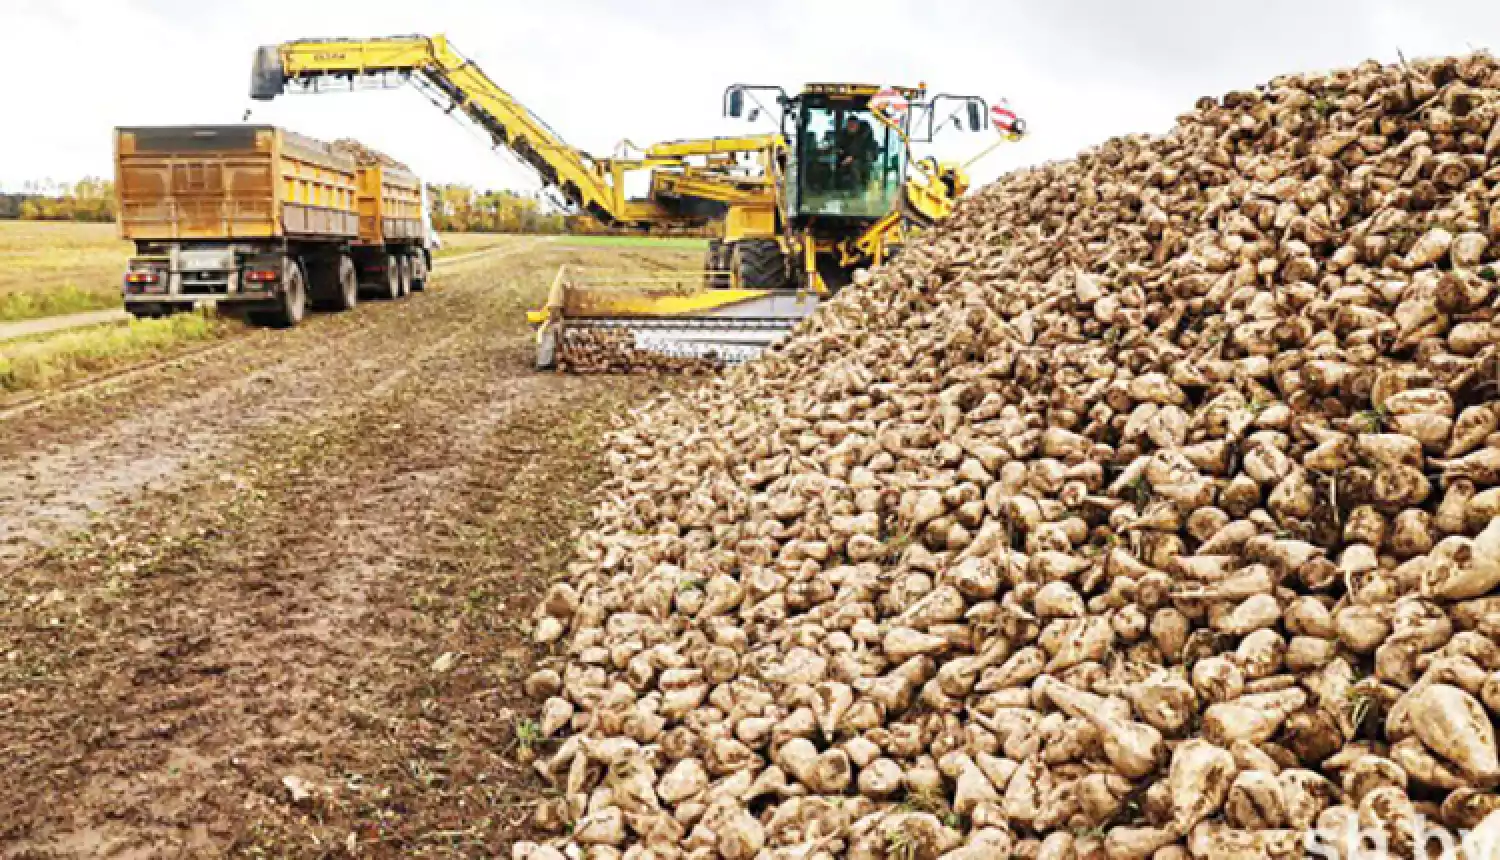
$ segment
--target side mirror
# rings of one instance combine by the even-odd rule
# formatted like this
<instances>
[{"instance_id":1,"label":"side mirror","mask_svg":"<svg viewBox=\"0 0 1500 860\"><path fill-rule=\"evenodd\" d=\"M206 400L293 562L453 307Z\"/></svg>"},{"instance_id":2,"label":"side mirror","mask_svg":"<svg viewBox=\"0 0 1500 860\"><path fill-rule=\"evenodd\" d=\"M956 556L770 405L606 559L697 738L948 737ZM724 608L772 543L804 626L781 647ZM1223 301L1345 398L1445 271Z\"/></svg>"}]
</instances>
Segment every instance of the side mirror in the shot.
<instances>
[{"instance_id":1,"label":"side mirror","mask_svg":"<svg viewBox=\"0 0 1500 860\"><path fill-rule=\"evenodd\" d=\"M760 108L752 108L749 113L748 117L748 121L753 123L759 119L760 113Z\"/></svg>"},{"instance_id":2,"label":"side mirror","mask_svg":"<svg viewBox=\"0 0 1500 860\"><path fill-rule=\"evenodd\" d=\"M977 100L972 99L967 102L969 126L971 131L978 132L982 130L984 125L980 105Z\"/></svg>"},{"instance_id":3,"label":"side mirror","mask_svg":"<svg viewBox=\"0 0 1500 860\"><path fill-rule=\"evenodd\" d=\"M734 89L730 91L728 99L728 116L735 118L740 118L744 111L744 95L742 90L738 89Z\"/></svg>"}]
</instances>

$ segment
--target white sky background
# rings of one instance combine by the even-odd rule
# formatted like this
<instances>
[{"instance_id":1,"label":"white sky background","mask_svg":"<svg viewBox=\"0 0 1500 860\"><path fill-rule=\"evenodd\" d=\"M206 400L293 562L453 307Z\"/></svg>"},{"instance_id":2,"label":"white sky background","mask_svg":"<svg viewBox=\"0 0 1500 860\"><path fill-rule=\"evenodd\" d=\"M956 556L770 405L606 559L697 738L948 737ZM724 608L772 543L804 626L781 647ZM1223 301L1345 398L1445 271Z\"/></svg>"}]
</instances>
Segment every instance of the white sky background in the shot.
<instances>
[{"instance_id":1,"label":"white sky background","mask_svg":"<svg viewBox=\"0 0 1500 860\"><path fill-rule=\"evenodd\" d=\"M639 142L770 129L720 117L722 89L733 82L780 84L792 91L804 81L926 82L932 90L1007 98L1031 126L1028 140L1002 148L974 169L983 181L1016 167L1071 155L1114 134L1164 131L1197 97L1255 85L1284 72L1350 65L1368 57L1394 62L1398 48L1411 57L1491 47L1500 37L1500 3L1283 0L1231 4L1198 0L1047 0L1043 2L960 2L953 0L774 0L735 5L672 0L487 0L0 0L0 33L6 34L7 76L0 103L0 186L13 191L29 180L110 173L111 126L238 122L249 107L254 121L280 125L320 138L355 137L408 163L428 181L533 191L538 186L528 170L440 112L414 90L288 96L266 104L247 98L252 51L256 45L302 38L446 33L454 44L574 145L606 156L623 137ZM992 137L948 132L929 153L961 159L982 148Z\"/></svg>"}]
</instances>

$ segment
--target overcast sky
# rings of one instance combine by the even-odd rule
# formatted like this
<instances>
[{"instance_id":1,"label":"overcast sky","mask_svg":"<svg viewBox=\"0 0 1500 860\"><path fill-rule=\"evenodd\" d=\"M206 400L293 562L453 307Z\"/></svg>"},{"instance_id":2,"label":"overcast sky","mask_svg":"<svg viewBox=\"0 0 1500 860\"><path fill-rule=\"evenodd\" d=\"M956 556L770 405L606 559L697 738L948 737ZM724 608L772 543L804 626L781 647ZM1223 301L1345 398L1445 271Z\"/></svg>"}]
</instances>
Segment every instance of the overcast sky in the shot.
<instances>
[{"instance_id":1,"label":"overcast sky","mask_svg":"<svg viewBox=\"0 0 1500 860\"><path fill-rule=\"evenodd\" d=\"M999 150L974 170L982 180L1029 163L1064 157L1116 133L1165 130L1197 97L1254 85L1283 72L1349 65L1368 57L1394 62L1398 48L1409 57L1491 48L1500 36L1500 3L1280 0L1226 3L1191 0L1049 0L1042 2L946 2L942 0L772 0L740 4L646 0L0 0L0 33L6 34L8 80L0 93L0 186L14 190L27 180L109 174L112 125L238 122L248 108L254 121L278 124L323 139L353 136L410 164L427 180L532 190L536 181L512 159L492 153L477 134L442 114L414 90L283 97L272 103L250 102L246 91L254 46L300 38L442 33L573 144L606 155L625 137L636 142L747 131L748 125L719 116L723 87L734 82L775 83L792 89L804 81L843 80L910 84L924 80L932 90L1007 98L1032 128L1028 141ZM990 142L986 135L945 136L935 154L963 158Z\"/></svg>"}]
</instances>

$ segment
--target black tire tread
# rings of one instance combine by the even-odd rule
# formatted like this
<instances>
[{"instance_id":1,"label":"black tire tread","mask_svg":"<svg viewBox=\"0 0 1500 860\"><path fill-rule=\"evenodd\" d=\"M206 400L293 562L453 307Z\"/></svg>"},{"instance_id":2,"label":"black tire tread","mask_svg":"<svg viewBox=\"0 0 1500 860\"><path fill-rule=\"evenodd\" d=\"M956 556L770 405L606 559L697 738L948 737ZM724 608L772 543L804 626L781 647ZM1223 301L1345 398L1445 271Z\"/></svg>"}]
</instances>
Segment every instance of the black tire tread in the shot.
<instances>
[{"instance_id":1,"label":"black tire tread","mask_svg":"<svg viewBox=\"0 0 1500 860\"><path fill-rule=\"evenodd\" d=\"M741 287L748 289L786 289L789 283L785 254L776 240L744 240L734 244L733 258L736 263Z\"/></svg>"}]
</instances>

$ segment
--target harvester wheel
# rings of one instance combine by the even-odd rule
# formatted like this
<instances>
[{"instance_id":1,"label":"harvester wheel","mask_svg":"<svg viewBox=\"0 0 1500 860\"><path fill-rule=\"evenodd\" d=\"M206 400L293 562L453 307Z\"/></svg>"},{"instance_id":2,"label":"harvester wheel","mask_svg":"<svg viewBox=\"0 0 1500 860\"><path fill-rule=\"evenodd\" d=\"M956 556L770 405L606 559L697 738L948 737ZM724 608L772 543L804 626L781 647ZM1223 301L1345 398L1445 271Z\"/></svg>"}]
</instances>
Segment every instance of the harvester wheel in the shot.
<instances>
[{"instance_id":1,"label":"harvester wheel","mask_svg":"<svg viewBox=\"0 0 1500 860\"><path fill-rule=\"evenodd\" d=\"M741 288L749 289L785 289L789 282L786 256L776 240L743 240L732 245L732 267L738 274Z\"/></svg>"}]
</instances>

